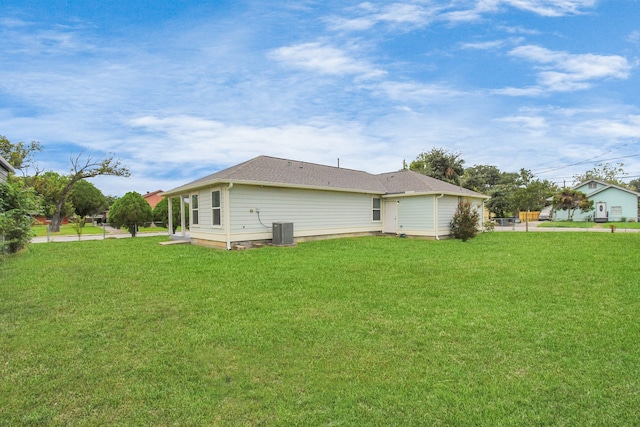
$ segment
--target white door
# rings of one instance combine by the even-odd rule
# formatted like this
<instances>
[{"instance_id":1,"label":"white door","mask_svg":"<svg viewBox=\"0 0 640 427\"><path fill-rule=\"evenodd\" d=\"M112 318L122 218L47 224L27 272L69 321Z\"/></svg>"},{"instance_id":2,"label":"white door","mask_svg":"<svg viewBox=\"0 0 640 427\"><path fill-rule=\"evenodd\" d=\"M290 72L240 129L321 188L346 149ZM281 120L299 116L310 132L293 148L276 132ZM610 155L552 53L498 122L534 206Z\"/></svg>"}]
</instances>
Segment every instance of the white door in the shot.
<instances>
[{"instance_id":1,"label":"white door","mask_svg":"<svg viewBox=\"0 0 640 427\"><path fill-rule=\"evenodd\" d=\"M383 233L396 233L397 229L397 210L398 200L385 200L384 206L383 229Z\"/></svg>"},{"instance_id":2,"label":"white door","mask_svg":"<svg viewBox=\"0 0 640 427\"><path fill-rule=\"evenodd\" d=\"M598 202L597 204L596 202L595 222L606 222L608 218L607 210L607 206L606 203L602 202Z\"/></svg>"}]
</instances>

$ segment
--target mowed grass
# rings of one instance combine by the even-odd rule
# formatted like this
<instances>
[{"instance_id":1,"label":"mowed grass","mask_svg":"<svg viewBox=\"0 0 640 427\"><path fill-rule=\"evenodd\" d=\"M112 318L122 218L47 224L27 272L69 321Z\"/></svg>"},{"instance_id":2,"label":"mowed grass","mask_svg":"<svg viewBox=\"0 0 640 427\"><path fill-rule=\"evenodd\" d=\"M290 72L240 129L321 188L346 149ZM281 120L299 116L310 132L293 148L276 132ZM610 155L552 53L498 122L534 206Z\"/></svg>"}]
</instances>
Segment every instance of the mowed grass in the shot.
<instances>
[{"instance_id":1,"label":"mowed grass","mask_svg":"<svg viewBox=\"0 0 640 427\"><path fill-rule=\"evenodd\" d=\"M0 425L289 425L513 426L536 425L579 426L637 426L640 415L640 235L615 233L488 233L470 241L432 241L378 237L307 242L291 248L268 247L231 253L187 245L159 246L160 237L32 245L29 250L0 263Z\"/></svg>"}]
</instances>

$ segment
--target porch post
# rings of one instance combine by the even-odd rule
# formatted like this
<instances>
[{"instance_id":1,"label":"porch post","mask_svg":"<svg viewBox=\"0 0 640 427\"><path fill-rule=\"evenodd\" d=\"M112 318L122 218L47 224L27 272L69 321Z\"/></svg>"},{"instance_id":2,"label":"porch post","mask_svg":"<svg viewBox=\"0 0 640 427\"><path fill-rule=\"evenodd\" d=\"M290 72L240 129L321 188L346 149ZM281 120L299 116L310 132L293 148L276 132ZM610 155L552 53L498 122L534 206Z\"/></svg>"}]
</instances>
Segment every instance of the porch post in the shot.
<instances>
[{"instance_id":1,"label":"porch post","mask_svg":"<svg viewBox=\"0 0 640 427\"><path fill-rule=\"evenodd\" d=\"M183 238L186 237L186 226L185 209L185 205L184 196L180 194L180 199L181 219L181 235Z\"/></svg>"}]
</instances>

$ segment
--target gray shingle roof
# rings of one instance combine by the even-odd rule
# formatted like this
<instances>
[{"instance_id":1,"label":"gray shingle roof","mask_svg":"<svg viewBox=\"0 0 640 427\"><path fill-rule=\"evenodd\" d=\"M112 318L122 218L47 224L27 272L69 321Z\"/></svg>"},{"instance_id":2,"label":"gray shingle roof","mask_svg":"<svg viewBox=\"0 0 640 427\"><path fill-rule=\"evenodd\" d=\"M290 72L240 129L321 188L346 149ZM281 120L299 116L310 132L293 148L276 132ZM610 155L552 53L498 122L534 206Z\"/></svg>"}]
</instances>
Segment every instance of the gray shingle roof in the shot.
<instances>
[{"instance_id":1,"label":"gray shingle roof","mask_svg":"<svg viewBox=\"0 0 640 427\"><path fill-rule=\"evenodd\" d=\"M361 171L292 160L264 156L260 156L255 158L215 173L164 193L170 195L180 194L181 192L219 183L241 183L286 186L365 192L376 194L402 193L407 192L426 193L441 192L481 197L481 194L411 171L401 171L376 175Z\"/></svg>"},{"instance_id":2,"label":"gray shingle roof","mask_svg":"<svg viewBox=\"0 0 640 427\"><path fill-rule=\"evenodd\" d=\"M0 157L0 167L1 167L8 172L13 172L15 171L11 164L1 156Z\"/></svg>"}]
</instances>

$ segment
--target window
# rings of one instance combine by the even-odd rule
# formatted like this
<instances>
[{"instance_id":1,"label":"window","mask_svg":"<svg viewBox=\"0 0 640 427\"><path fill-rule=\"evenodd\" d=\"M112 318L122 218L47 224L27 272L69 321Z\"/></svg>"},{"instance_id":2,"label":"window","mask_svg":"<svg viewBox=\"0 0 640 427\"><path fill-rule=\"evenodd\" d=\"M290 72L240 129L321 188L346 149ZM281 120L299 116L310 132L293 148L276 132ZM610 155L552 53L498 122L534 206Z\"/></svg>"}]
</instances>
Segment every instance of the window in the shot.
<instances>
[{"instance_id":1,"label":"window","mask_svg":"<svg viewBox=\"0 0 640 427\"><path fill-rule=\"evenodd\" d=\"M612 206L611 209L611 215L614 216L622 216L622 206Z\"/></svg>"},{"instance_id":2,"label":"window","mask_svg":"<svg viewBox=\"0 0 640 427\"><path fill-rule=\"evenodd\" d=\"M381 199L379 198L373 198L373 221L380 221L381 219Z\"/></svg>"},{"instance_id":3,"label":"window","mask_svg":"<svg viewBox=\"0 0 640 427\"><path fill-rule=\"evenodd\" d=\"M597 187L597 183L595 182L589 182L588 185L588 189L596 189Z\"/></svg>"},{"instance_id":4,"label":"window","mask_svg":"<svg viewBox=\"0 0 640 427\"><path fill-rule=\"evenodd\" d=\"M217 226L221 225L221 206L220 191L212 191L212 210L213 226Z\"/></svg>"},{"instance_id":5,"label":"window","mask_svg":"<svg viewBox=\"0 0 640 427\"><path fill-rule=\"evenodd\" d=\"M191 198L191 212L192 210L191 220L193 225L197 225L199 220L198 213L199 208L198 205L198 195L192 195Z\"/></svg>"}]
</instances>

